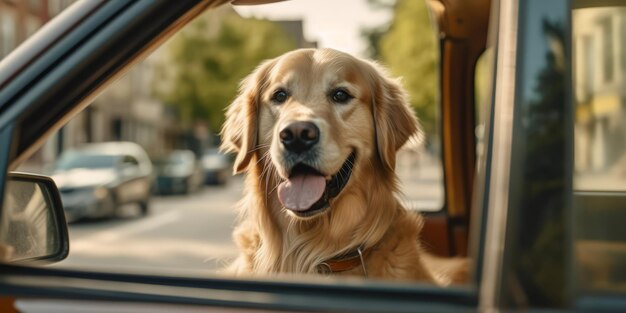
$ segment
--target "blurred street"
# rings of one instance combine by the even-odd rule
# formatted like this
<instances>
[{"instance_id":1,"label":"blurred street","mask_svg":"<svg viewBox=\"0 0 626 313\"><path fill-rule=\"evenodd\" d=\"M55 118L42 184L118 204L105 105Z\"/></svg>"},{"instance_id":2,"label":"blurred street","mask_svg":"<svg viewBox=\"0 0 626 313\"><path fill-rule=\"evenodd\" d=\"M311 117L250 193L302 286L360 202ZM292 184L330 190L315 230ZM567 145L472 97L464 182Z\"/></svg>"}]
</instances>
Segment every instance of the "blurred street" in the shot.
<instances>
[{"instance_id":1,"label":"blurred street","mask_svg":"<svg viewBox=\"0 0 626 313\"><path fill-rule=\"evenodd\" d=\"M410 210L424 212L433 212L441 210L444 204L443 175L443 170L440 159L424 150L416 150L404 149L399 151L397 158L396 171L401 183L398 197L403 203L405 207Z\"/></svg>"},{"instance_id":2,"label":"blurred street","mask_svg":"<svg viewBox=\"0 0 626 313\"><path fill-rule=\"evenodd\" d=\"M235 203L241 198L242 186L242 177L234 177L224 186L205 186L200 190L190 195L156 196L152 198L150 212L147 217L141 217L138 213L138 208L133 206L123 207L119 218L81 221L70 224L70 253L68 258L53 266L87 270L138 273L154 273L168 275L193 275L214 273L230 262L237 254L237 250L231 238L232 229L236 220ZM426 157L421 159L425 166L412 169L409 164L399 162L398 169L404 186L402 199L409 202L406 207L417 209L439 209L442 198L440 170L433 159Z\"/></svg>"},{"instance_id":3,"label":"blurred street","mask_svg":"<svg viewBox=\"0 0 626 313\"><path fill-rule=\"evenodd\" d=\"M226 186L206 186L194 194L175 196L160 196L152 198L150 213L147 217L140 217L134 206L124 207L120 218L77 222L70 225L70 253L68 258L55 266L76 269L84 269L101 271L179 274L205 272L210 273L220 268L236 255L236 249L231 239L231 234L236 216L234 205L241 196L242 177L237 177L230 180Z\"/></svg>"}]
</instances>

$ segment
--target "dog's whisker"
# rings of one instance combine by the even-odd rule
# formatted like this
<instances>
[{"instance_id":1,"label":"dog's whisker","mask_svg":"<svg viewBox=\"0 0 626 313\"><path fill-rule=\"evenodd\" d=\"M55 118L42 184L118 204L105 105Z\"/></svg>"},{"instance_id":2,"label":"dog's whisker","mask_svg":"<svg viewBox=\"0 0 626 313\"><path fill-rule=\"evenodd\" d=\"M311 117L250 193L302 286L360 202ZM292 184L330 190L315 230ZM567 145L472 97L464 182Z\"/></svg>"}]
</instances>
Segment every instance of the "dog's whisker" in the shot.
<instances>
[{"instance_id":1,"label":"dog's whisker","mask_svg":"<svg viewBox=\"0 0 626 313\"><path fill-rule=\"evenodd\" d=\"M268 170L268 171L265 177L265 194L268 195L270 195L267 192L268 188L270 184L270 176L271 176L270 174L271 170ZM266 198L267 200L267 197Z\"/></svg>"},{"instance_id":2,"label":"dog's whisker","mask_svg":"<svg viewBox=\"0 0 626 313\"><path fill-rule=\"evenodd\" d=\"M260 158L259 159L256 163L255 165L259 165L257 164L259 163L268 156L269 156L269 151L267 152Z\"/></svg>"},{"instance_id":3,"label":"dog's whisker","mask_svg":"<svg viewBox=\"0 0 626 313\"><path fill-rule=\"evenodd\" d=\"M350 167L351 169L355 167L355 165L353 161L349 158L347 159L346 160L346 161Z\"/></svg>"},{"instance_id":4,"label":"dog's whisker","mask_svg":"<svg viewBox=\"0 0 626 313\"><path fill-rule=\"evenodd\" d=\"M268 161L271 157L270 158L269 153L266 153L263 158L265 159L262 173L261 174L261 178L263 178L263 177L269 169L271 161L269 163Z\"/></svg>"},{"instance_id":5,"label":"dog's whisker","mask_svg":"<svg viewBox=\"0 0 626 313\"><path fill-rule=\"evenodd\" d=\"M339 171L338 174L342 180L346 180L346 176L350 173L346 171L348 170L346 169L342 166Z\"/></svg>"},{"instance_id":6,"label":"dog's whisker","mask_svg":"<svg viewBox=\"0 0 626 313\"><path fill-rule=\"evenodd\" d=\"M271 192L268 193L268 196L274 192L280 185L280 183L277 183L273 189L269 191Z\"/></svg>"},{"instance_id":7,"label":"dog's whisker","mask_svg":"<svg viewBox=\"0 0 626 313\"><path fill-rule=\"evenodd\" d=\"M263 144L259 145L255 148L250 150L249 152L253 152L257 151L261 149L270 147L270 144Z\"/></svg>"},{"instance_id":8,"label":"dog's whisker","mask_svg":"<svg viewBox=\"0 0 626 313\"><path fill-rule=\"evenodd\" d=\"M266 154L263 158L263 170L261 174L261 178L263 177L268 169L268 164L266 159L267 157L267 156Z\"/></svg>"},{"instance_id":9,"label":"dog's whisker","mask_svg":"<svg viewBox=\"0 0 626 313\"><path fill-rule=\"evenodd\" d=\"M346 161L347 161L347 163L351 166L349 167L354 167L354 164L352 160L351 161L349 157Z\"/></svg>"},{"instance_id":10,"label":"dog's whisker","mask_svg":"<svg viewBox=\"0 0 626 313\"><path fill-rule=\"evenodd\" d=\"M266 153L261 157L260 157L258 161L257 160L255 165L257 165L262 162L264 158L265 159L266 156L267 158L268 153Z\"/></svg>"},{"instance_id":11,"label":"dog's whisker","mask_svg":"<svg viewBox=\"0 0 626 313\"><path fill-rule=\"evenodd\" d=\"M267 191L269 185L270 173L273 169L271 165L271 155L270 157L268 152L267 157L264 165L264 169L262 173L260 178L263 179L265 175L265 194L267 195L265 198L265 204L267 207L268 203L269 195Z\"/></svg>"},{"instance_id":12,"label":"dog's whisker","mask_svg":"<svg viewBox=\"0 0 626 313\"><path fill-rule=\"evenodd\" d=\"M271 182L275 184L275 187L269 192L268 197L271 194L279 187L281 182L280 179L277 181L273 182ZM272 169L274 175L272 176L278 178L279 177L278 174L277 170L274 166Z\"/></svg>"},{"instance_id":13,"label":"dog's whisker","mask_svg":"<svg viewBox=\"0 0 626 313\"><path fill-rule=\"evenodd\" d=\"M277 175L277 169L273 166L271 165L271 161L268 161L268 171L266 175L266 187L265 185L266 193L266 203L269 198L269 197L272 193L278 186L275 181L275 177L279 177ZM267 190L271 184L275 184L276 185L268 194Z\"/></svg>"},{"instance_id":14,"label":"dog's whisker","mask_svg":"<svg viewBox=\"0 0 626 313\"><path fill-rule=\"evenodd\" d=\"M345 181L345 178L343 174L345 173L343 173L344 169L342 167L338 173L337 173L343 181L344 179Z\"/></svg>"}]
</instances>

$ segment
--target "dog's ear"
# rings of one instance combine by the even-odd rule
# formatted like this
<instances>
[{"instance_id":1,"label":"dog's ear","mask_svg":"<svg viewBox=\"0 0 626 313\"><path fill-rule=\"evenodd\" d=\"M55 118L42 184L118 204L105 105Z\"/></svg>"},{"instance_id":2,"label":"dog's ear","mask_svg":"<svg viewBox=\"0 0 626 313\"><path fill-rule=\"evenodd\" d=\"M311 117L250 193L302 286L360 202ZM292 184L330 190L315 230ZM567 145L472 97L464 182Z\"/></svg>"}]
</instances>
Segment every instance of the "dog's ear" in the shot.
<instances>
[{"instance_id":1,"label":"dog's ear","mask_svg":"<svg viewBox=\"0 0 626 313\"><path fill-rule=\"evenodd\" d=\"M377 150L382 163L386 169L392 171L395 169L396 153L409 139L416 140L421 136L421 132L419 124L413 110L410 105L407 94L399 81L390 78L385 69L376 64L371 64L374 69L372 76L373 82L372 107L374 120Z\"/></svg>"},{"instance_id":2,"label":"dog's ear","mask_svg":"<svg viewBox=\"0 0 626 313\"><path fill-rule=\"evenodd\" d=\"M267 73L271 67L272 61L266 61L259 66L254 72L242 80L237 98L233 102L226 110L226 118L221 131L221 137L222 141L220 149L226 152L232 152L237 153L234 164L233 171L236 174L243 172L247 169L256 147L258 143L258 115L260 103L260 99L263 86L266 82Z\"/></svg>"}]
</instances>

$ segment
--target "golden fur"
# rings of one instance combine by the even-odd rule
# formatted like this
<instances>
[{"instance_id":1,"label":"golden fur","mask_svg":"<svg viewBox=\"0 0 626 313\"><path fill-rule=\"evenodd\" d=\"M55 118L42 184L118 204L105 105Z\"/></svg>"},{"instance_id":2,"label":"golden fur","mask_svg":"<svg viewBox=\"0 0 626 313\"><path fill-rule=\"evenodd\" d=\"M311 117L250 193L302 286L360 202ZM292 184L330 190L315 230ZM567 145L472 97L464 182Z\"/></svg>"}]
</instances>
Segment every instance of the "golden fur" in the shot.
<instances>
[{"instance_id":1,"label":"golden fur","mask_svg":"<svg viewBox=\"0 0 626 313\"><path fill-rule=\"evenodd\" d=\"M408 103L406 93L398 82L389 78L382 66L330 49L300 49L265 62L242 82L239 96L228 108L222 134L224 150L237 153L234 167L236 173L246 172L244 196L240 203L241 220L234 233L234 238L242 253L230 268L238 274L297 273L316 273L321 262L352 251L362 245L370 249L365 262L369 278L415 280L445 284L449 282L449 274L426 268L425 255L418 240L423 220L419 215L406 211L394 195L398 190L397 178L394 171L396 151L412 137L419 133L419 125ZM288 176L288 169L281 160L281 151L278 133L285 123L305 120L314 122L320 129L320 155L315 167L329 176L337 172L351 152L356 152L357 157L348 183L338 196L330 201L330 209L313 217L302 218L283 208L277 196L276 186ZM345 89L354 97L348 104L337 104L329 100L328 90L338 86ZM289 99L281 105L272 104L271 96L279 85L289 90ZM364 275L360 266L339 275Z\"/></svg>"}]
</instances>

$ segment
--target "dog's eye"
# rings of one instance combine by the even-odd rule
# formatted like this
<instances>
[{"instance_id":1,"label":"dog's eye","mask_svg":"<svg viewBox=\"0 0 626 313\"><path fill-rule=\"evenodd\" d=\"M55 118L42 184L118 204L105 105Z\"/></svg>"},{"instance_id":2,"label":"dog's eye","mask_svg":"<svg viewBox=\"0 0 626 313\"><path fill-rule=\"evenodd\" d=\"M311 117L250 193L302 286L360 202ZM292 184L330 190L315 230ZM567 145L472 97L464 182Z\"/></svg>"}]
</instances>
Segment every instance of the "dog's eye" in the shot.
<instances>
[{"instance_id":1,"label":"dog's eye","mask_svg":"<svg viewBox=\"0 0 626 313\"><path fill-rule=\"evenodd\" d=\"M330 96L331 96L332 101L333 101L337 103L344 104L351 100L353 97L343 89L337 89L332 91Z\"/></svg>"},{"instance_id":2,"label":"dog's eye","mask_svg":"<svg viewBox=\"0 0 626 313\"><path fill-rule=\"evenodd\" d=\"M271 99L272 99L275 103L280 104L284 103L287 99L288 98L288 94L285 90L279 89L273 94Z\"/></svg>"}]
</instances>

